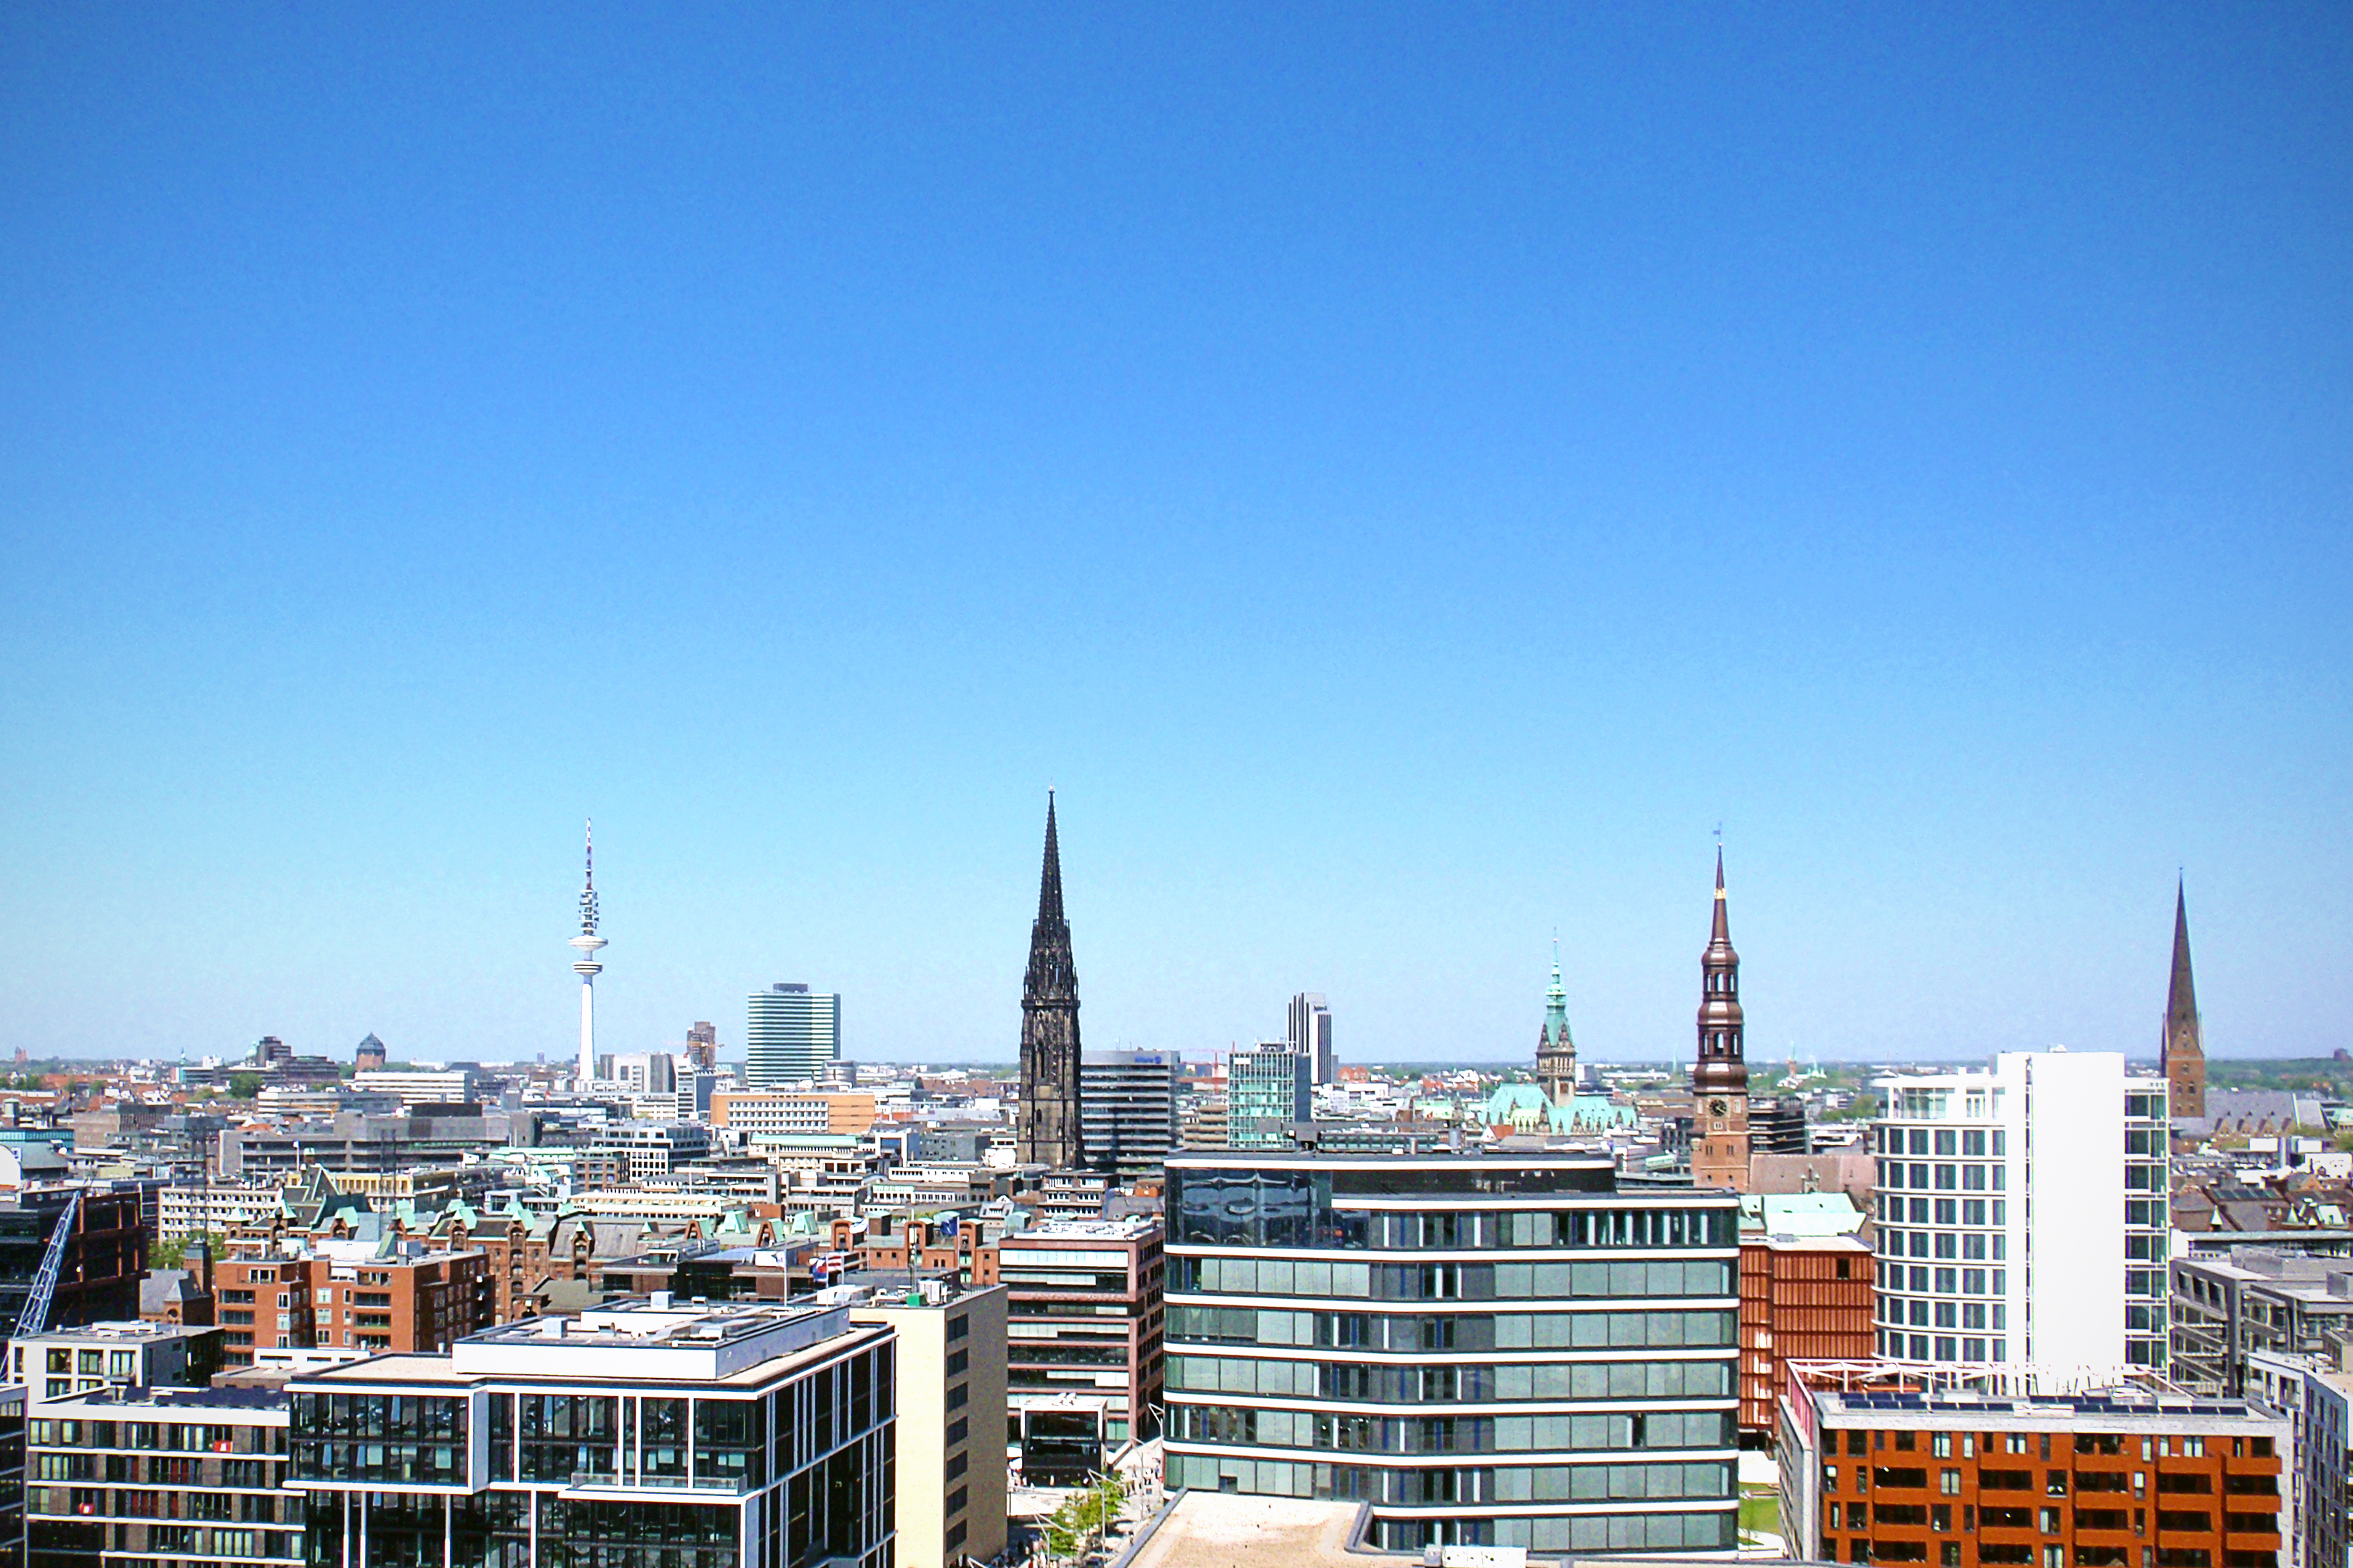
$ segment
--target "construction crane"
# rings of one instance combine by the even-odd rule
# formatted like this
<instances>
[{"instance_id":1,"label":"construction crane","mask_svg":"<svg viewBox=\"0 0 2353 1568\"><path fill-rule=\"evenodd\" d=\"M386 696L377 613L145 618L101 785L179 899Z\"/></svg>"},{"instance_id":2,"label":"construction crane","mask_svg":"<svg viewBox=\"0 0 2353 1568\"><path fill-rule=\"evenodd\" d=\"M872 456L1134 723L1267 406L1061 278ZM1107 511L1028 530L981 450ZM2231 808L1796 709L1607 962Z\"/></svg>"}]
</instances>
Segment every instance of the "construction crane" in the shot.
<instances>
[{"instance_id":1,"label":"construction crane","mask_svg":"<svg viewBox=\"0 0 2353 1568\"><path fill-rule=\"evenodd\" d=\"M58 1285L61 1279L69 1242L76 1227L83 1195L78 1190L69 1196L52 1232L32 1287L14 1331L17 1338L46 1332Z\"/></svg>"}]
</instances>

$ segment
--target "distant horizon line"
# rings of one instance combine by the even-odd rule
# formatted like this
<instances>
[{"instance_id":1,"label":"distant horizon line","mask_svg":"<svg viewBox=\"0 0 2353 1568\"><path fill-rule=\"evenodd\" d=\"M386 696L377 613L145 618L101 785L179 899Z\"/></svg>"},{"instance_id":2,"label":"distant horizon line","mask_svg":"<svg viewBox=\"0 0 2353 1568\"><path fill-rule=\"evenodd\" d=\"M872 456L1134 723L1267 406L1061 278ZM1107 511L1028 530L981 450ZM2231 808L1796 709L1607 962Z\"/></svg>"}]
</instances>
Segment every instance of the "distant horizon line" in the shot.
<instances>
[{"instance_id":1,"label":"distant horizon line","mask_svg":"<svg viewBox=\"0 0 2353 1568\"><path fill-rule=\"evenodd\" d=\"M2123 1055L2128 1062L2158 1062L2162 1058L2113 1051L2076 1051L2063 1046L1996 1047L1980 1052L1939 1053L1905 1057L1823 1056L1804 1058L1799 1066L1884 1067L1977 1062L2020 1052ZM1398 1059L1343 1061L1340 1066L1420 1070L1513 1069L1535 1070L1532 1058L1514 1057ZM183 1066L185 1059L148 1056L85 1056L59 1054L0 1064L0 1073L58 1064ZM916 1063L913 1058L847 1056L837 1059L850 1065L1018 1070L1018 1057L997 1059L936 1058ZM1690 1066L1685 1058L1605 1058L1580 1056L1580 1066L1653 1070ZM2207 1052L2203 1058L2211 1062L2259 1063L2330 1063L2340 1059L2332 1054L2294 1056ZM1134 1051L1177 1056L1185 1064L1213 1063L1229 1053L1222 1050L1201 1053L1162 1047L1120 1046L1092 1048L1089 1054ZM568 1065L565 1060L511 1059L494 1062L480 1058L450 1056L420 1059L512 1068ZM1751 1059L1752 1079L1788 1066L1789 1058ZM223 1060L216 1065L233 1068L248 1063ZM741 1057L723 1057L723 1060L741 1061Z\"/></svg>"}]
</instances>

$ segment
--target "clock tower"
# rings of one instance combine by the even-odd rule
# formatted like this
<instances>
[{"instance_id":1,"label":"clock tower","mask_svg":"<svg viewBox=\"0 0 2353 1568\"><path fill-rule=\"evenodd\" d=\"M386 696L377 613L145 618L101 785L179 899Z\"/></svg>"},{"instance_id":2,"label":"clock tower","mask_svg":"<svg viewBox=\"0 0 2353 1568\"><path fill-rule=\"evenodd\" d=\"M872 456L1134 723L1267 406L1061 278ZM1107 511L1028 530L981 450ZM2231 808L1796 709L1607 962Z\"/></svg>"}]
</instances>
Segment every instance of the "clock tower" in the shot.
<instances>
[{"instance_id":1,"label":"clock tower","mask_svg":"<svg viewBox=\"0 0 2353 1568\"><path fill-rule=\"evenodd\" d=\"M1703 1001L1697 1016L1698 1055L1691 1078L1694 1106L1690 1160L1696 1186L1746 1189L1749 1175L1748 1082L1743 1038L1743 1012L1738 997L1738 957L1730 942L1721 847L1718 847L1711 939L1703 955Z\"/></svg>"}]
</instances>

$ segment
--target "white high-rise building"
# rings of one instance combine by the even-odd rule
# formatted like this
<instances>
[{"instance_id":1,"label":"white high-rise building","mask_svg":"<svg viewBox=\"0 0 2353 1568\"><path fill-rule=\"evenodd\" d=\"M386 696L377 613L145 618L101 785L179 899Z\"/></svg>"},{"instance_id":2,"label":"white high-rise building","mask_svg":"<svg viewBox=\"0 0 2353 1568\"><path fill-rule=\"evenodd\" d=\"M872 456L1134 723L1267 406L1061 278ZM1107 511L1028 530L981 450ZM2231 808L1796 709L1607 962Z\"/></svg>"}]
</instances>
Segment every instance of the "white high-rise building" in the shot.
<instances>
[{"instance_id":1,"label":"white high-rise building","mask_svg":"<svg viewBox=\"0 0 2353 1568\"><path fill-rule=\"evenodd\" d=\"M837 994L814 994L806 984L779 983L750 995L745 1081L751 1089L789 1086L823 1079L828 1068L840 1059L840 996Z\"/></svg>"},{"instance_id":2,"label":"white high-rise building","mask_svg":"<svg viewBox=\"0 0 2353 1568\"><path fill-rule=\"evenodd\" d=\"M1883 1107L1872 1141L1877 1156L1876 1321L1880 1353L1920 1361L2031 1363L2055 1368L2166 1364L2167 1108L2164 1079L2130 1073L2121 1054L2061 1051L1999 1054L1990 1068L1892 1076L1875 1081Z\"/></svg>"}]
</instances>

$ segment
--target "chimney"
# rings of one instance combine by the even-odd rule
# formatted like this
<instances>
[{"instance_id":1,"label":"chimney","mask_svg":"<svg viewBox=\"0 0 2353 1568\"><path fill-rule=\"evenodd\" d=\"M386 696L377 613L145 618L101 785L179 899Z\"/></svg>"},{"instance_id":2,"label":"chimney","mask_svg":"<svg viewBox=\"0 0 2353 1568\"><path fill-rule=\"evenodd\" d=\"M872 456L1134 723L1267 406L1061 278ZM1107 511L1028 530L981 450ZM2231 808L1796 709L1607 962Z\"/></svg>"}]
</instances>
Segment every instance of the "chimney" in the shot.
<instances>
[{"instance_id":1,"label":"chimney","mask_svg":"<svg viewBox=\"0 0 2353 1568\"><path fill-rule=\"evenodd\" d=\"M199 1237L199 1250L202 1289L208 1297L214 1289L214 1269L208 1233L202 1233Z\"/></svg>"}]
</instances>

